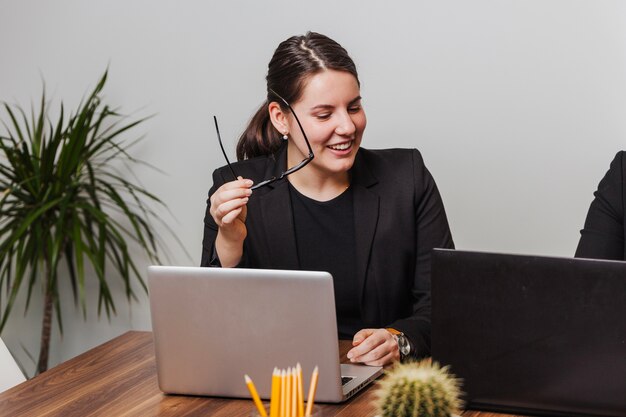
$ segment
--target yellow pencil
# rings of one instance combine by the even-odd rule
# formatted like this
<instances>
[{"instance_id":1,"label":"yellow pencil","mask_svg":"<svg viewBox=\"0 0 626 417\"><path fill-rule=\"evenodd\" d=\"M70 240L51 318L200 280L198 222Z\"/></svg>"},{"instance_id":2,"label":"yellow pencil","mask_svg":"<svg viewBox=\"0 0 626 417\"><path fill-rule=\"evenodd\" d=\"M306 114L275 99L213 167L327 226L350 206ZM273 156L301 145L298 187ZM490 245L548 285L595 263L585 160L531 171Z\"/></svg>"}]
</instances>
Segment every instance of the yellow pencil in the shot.
<instances>
[{"instance_id":1,"label":"yellow pencil","mask_svg":"<svg viewBox=\"0 0 626 417\"><path fill-rule=\"evenodd\" d=\"M280 402L279 417L285 417L286 401L286 373L284 369L282 369L281 372L281 383Z\"/></svg>"},{"instance_id":2,"label":"yellow pencil","mask_svg":"<svg viewBox=\"0 0 626 417\"><path fill-rule=\"evenodd\" d=\"M286 398L285 417L293 417L291 413L291 409L292 385L292 369L288 368L287 372L286 381Z\"/></svg>"},{"instance_id":3,"label":"yellow pencil","mask_svg":"<svg viewBox=\"0 0 626 417\"><path fill-rule=\"evenodd\" d=\"M278 369L274 368L272 376L271 394L270 405L270 417L279 417L280 399L280 383L281 385L280 373Z\"/></svg>"},{"instance_id":4,"label":"yellow pencil","mask_svg":"<svg viewBox=\"0 0 626 417\"><path fill-rule=\"evenodd\" d=\"M265 409L260 399L253 382L247 374L244 376L246 384L249 390L253 400L256 406L261 417L267 417L267 414Z\"/></svg>"},{"instance_id":5,"label":"yellow pencil","mask_svg":"<svg viewBox=\"0 0 626 417\"><path fill-rule=\"evenodd\" d=\"M308 395L305 417L310 417L312 412L317 385L319 372L318 366L316 366L313 371L310 384Z\"/></svg>"},{"instance_id":6,"label":"yellow pencil","mask_svg":"<svg viewBox=\"0 0 626 417\"><path fill-rule=\"evenodd\" d=\"M298 417L297 408L297 400L298 396L297 385L297 372L296 367L292 368L292 388L291 409L291 416L294 417Z\"/></svg>"},{"instance_id":7,"label":"yellow pencil","mask_svg":"<svg viewBox=\"0 0 626 417\"><path fill-rule=\"evenodd\" d=\"M297 375L297 402L298 410L297 417L304 417L304 410L303 387L302 368L300 364L301 363L297 363L296 369Z\"/></svg>"}]
</instances>

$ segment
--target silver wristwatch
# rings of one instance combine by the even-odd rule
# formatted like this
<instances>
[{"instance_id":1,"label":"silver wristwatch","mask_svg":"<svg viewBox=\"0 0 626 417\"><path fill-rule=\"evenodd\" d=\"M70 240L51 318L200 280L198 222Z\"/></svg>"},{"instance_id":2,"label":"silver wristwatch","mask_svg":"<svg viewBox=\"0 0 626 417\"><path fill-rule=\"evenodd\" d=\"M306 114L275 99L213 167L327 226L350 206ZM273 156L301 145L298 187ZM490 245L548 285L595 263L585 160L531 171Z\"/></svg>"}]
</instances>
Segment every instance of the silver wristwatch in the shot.
<instances>
[{"instance_id":1,"label":"silver wristwatch","mask_svg":"<svg viewBox=\"0 0 626 417\"><path fill-rule=\"evenodd\" d=\"M395 338L398 345L400 356L401 362L411 354L411 344L408 338L401 332L395 329L391 328L386 328Z\"/></svg>"}]
</instances>

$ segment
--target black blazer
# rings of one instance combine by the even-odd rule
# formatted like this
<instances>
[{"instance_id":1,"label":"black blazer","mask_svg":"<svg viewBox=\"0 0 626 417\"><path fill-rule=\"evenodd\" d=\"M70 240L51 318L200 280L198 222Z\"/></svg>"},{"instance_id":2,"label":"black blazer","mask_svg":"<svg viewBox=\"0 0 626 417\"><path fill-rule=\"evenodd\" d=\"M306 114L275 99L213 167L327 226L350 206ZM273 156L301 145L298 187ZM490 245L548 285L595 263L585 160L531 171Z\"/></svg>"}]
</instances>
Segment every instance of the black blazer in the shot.
<instances>
[{"instance_id":1,"label":"black blazer","mask_svg":"<svg viewBox=\"0 0 626 417\"><path fill-rule=\"evenodd\" d=\"M417 150L404 149L370 150L360 148L351 171L351 185L353 189L358 283L358 291L362 320L371 328L393 327L405 333L415 346L418 355L428 355L430 351L430 255L432 248L453 248L453 243L442 201L434 181ZM244 245L244 254L240 266L258 268L299 269L289 189L286 181L279 181L254 191L249 200L246 224L248 233ZM286 145L274 155L241 161L233 165L237 174L257 182L279 175L286 169ZM214 257L214 244L218 229L209 212L210 200L207 201L202 259L202 266L210 266ZM213 173L213 186L209 192L209 197L219 186L234 179L226 166Z\"/></svg>"},{"instance_id":2,"label":"black blazer","mask_svg":"<svg viewBox=\"0 0 626 417\"><path fill-rule=\"evenodd\" d=\"M626 152L620 151L616 155L604 177L600 182L597 190L594 194L595 197L590 206L578 246L575 255L577 257L619 260L626 260L626 254L624 242L626 234L625 221L626 184L624 180L626 176Z\"/></svg>"}]
</instances>

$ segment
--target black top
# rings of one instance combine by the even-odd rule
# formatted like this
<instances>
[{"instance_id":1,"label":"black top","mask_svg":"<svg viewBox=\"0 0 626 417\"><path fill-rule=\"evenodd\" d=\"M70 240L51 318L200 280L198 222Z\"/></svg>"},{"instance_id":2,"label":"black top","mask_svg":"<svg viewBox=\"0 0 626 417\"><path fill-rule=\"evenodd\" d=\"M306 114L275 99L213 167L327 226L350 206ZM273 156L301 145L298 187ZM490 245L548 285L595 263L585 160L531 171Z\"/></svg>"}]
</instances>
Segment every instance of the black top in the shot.
<instances>
[{"instance_id":1,"label":"black top","mask_svg":"<svg viewBox=\"0 0 626 417\"><path fill-rule=\"evenodd\" d=\"M292 206L297 250L301 270L328 271L333 277L337 322L339 337L351 339L357 331L365 327L361 319L357 294L358 282L356 278L355 249L355 230L353 210L353 196L350 188L332 200L321 202L305 196L299 192L290 183L289 188Z\"/></svg>"},{"instance_id":2,"label":"black top","mask_svg":"<svg viewBox=\"0 0 626 417\"><path fill-rule=\"evenodd\" d=\"M626 232L624 218L625 214L624 207L624 200L626 196L624 179L626 167L626 155L625 151L619 151L613 160L608 171L600 182L593 201L590 206L575 256L586 258L621 260L626 260L624 240Z\"/></svg>"}]
</instances>

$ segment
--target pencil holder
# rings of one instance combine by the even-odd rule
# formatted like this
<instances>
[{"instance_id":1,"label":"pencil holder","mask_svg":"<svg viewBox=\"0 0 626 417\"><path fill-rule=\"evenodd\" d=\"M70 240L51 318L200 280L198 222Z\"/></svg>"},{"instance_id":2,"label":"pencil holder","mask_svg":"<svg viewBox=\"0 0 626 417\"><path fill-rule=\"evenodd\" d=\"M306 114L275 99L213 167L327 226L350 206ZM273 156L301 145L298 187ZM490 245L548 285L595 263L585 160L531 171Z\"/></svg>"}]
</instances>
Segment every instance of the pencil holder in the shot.
<instances>
[{"instance_id":1,"label":"pencil holder","mask_svg":"<svg viewBox=\"0 0 626 417\"><path fill-rule=\"evenodd\" d=\"M311 417L324 417L324 414L322 408L318 406L314 406L312 412ZM250 417L261 417L257 409L256 408L250 413ZM270 412L268 408L266 408L267 414L267 416L270 416Z\"/></svg>"}]
</instances>

